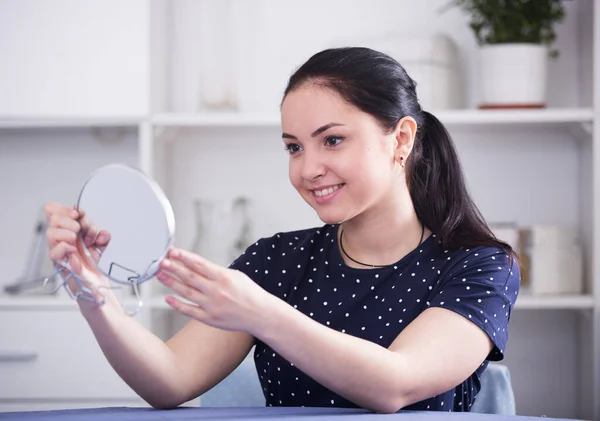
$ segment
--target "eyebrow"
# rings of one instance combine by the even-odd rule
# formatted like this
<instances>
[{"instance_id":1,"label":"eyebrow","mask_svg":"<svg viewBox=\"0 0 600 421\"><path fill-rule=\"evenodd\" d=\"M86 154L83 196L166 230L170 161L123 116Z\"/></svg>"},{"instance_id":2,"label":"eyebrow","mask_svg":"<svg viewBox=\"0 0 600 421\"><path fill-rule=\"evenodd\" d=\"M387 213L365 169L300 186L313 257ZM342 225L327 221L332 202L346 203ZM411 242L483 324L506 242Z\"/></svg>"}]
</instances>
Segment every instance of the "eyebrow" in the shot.
<instances>
[{"instance_id":1,"label":"eyebrow","mask_svg":"<svg viewBox=\"0 0 600 421\"><path fill-rule=\"evenodd\" d=\"M344 124L331 122L321 127L314 131L311 135L311 137L315 137L329 129L333 127L340 126L344 126L342 125ZM284 132L283 134L282 132L282 138L297 140L297 137L293 135Z\"/></svg>"}]
</instances>

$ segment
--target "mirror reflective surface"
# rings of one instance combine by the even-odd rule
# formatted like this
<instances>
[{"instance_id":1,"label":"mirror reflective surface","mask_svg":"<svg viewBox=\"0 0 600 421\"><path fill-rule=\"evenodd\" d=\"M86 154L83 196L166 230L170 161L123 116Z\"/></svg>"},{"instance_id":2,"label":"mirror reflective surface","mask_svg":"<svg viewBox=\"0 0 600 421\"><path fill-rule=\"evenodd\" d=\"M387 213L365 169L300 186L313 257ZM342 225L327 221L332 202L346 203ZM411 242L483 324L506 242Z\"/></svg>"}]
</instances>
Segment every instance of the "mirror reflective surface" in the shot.
<instances>
[{"instance_id":1,"label":"mirror reflective surface","mask_svg":"<svg viewBox=\"0 0 600 421\"><path fill-rule=\"evenodd\" d=\"M55 293L62 286L73 299L91 301L101 305L105 302L105 289L121 289L125 286L130 286L135 296L137 304L135 309L125 311L132 316L141 309L142 303L138 285L153 278L159 270L159 265L174 242L175 222L173 210L166 196L156 182L138 170L122 164L112 164L100 168L92 173L85 182L79 195L76 207L80 215L78 220L81 228L78 234L78 246L87 268L94 268L108 279L109 285L103 284L95 285L80 278L72 269L68 260L54 263L56 273L44 279L44 285L47 289L52 285L50 281L59 276L63 280L50 293ZM100 240L101 236L105 236L107 240Z\"/></svg>"},{"instance_id":2,"label":"mirror reflective surface","mask_svg":"<svg viewBox=\"0 0 600 421\"><path fill-rule=\"evenodd\" d=\"M82 189L77 202L77 210L84 216L81 221L82 229L79 235L79 239L90 262L94 264L98 270L112 281L123 284L139 284L152 278L159 270L158 264L165 256L174 239L175 223L173 211L169 202L161 189L155 182L138 170L119 164L113 164L101 168L91 174ZM98 234L109 235L110 242L101 250L91 246Z\"/></svg>"}]
</instances>

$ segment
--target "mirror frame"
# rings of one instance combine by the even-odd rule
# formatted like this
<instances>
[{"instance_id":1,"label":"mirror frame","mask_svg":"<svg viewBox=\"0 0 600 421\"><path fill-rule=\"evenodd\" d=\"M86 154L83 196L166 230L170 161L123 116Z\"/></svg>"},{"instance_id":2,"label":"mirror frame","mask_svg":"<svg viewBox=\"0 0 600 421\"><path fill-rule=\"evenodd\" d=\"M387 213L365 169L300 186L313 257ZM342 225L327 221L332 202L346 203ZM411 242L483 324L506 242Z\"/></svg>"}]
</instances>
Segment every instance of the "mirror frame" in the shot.
<instances>
[{"instance_id":1,"label":"mirror frame","mask_svg":"<svg viewBox=\"0 0 600 421\"><path fill-rule=\"evenodd\" d=\"M126 164L116 163L112 163L101 167L92 172L85 181L78 196L76 208L79 212L82 196L89 182L101 172L111 168L120 168L129 171L142 179L142 181L147 183L158 200L163 209L169 237L165 248L156 261L158 263L162 261L167 255L174 242L175 234L175 218L172 206L166 195L157 182L138 169ZM129 285L138 285L153 278L159 270L158 264L151 270L146 272L143 277L138 278L135 282L129 282L114 278L100 268L91 255L89 248L86 246L81 231L78 235L78 242L85 254L86 263L93 267L100 273L105 276L110 280L120 284Z\"/></svg>"}]
</instances>

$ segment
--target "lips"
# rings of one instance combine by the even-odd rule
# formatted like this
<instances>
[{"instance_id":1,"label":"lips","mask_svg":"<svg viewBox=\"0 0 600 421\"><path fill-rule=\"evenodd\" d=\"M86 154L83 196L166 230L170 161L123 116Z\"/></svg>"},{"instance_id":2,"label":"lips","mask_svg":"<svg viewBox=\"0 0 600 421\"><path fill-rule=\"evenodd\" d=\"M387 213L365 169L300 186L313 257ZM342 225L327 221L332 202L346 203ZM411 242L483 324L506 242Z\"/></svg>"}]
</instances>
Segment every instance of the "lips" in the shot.
<instances>
[{"instance_id":1,"label":"lips","mask_svg":"<svg viewBox=\"0 0 600 421\"><path fill-rule=\"evenodd\" d=\"M344 184L337 184L339 185L334 185L322 187L316 189L312 189L311 191L316 203L321 204L325 203L329 201L335 197L340 191L343 188Z\"/></svg>"}]
</instances>

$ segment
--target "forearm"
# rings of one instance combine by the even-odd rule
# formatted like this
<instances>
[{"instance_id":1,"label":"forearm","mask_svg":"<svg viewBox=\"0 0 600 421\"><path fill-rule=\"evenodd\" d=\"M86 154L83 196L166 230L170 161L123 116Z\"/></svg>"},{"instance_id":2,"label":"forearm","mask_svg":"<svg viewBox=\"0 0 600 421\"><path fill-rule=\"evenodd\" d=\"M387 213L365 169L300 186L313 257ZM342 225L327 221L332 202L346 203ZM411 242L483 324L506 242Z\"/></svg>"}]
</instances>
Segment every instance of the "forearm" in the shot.
<instances>
[{"instance_id":1,"label":"forearm","mask_svg":"<svg viewBox=\"0 0 600 421\"><path fill-rule=\"evenodd\" d=\"M283 357L322 385L360 406L378 412L394 412L407 404L409 391L407 387L410 383L410 372L406 359L400 354L389 350L376 344L329 328L315 321L274 297L255 335Z\"/></svg>"},{"instance_id":2,"label":"forearm","mask_svg":"<svg viewBox=\"0 0 600 421\"><path fill-rule=\"evenodd\" d=\"M108 361L122 379L141 397L152 406L164 408L177 406L185 400L185 391L184 391L174 353L165 343L124 312L116 299L108 297L107 302L102 306L86 303L80 305L83 315L90 326L97 341Z\"/></svg>"}]
</instances>

